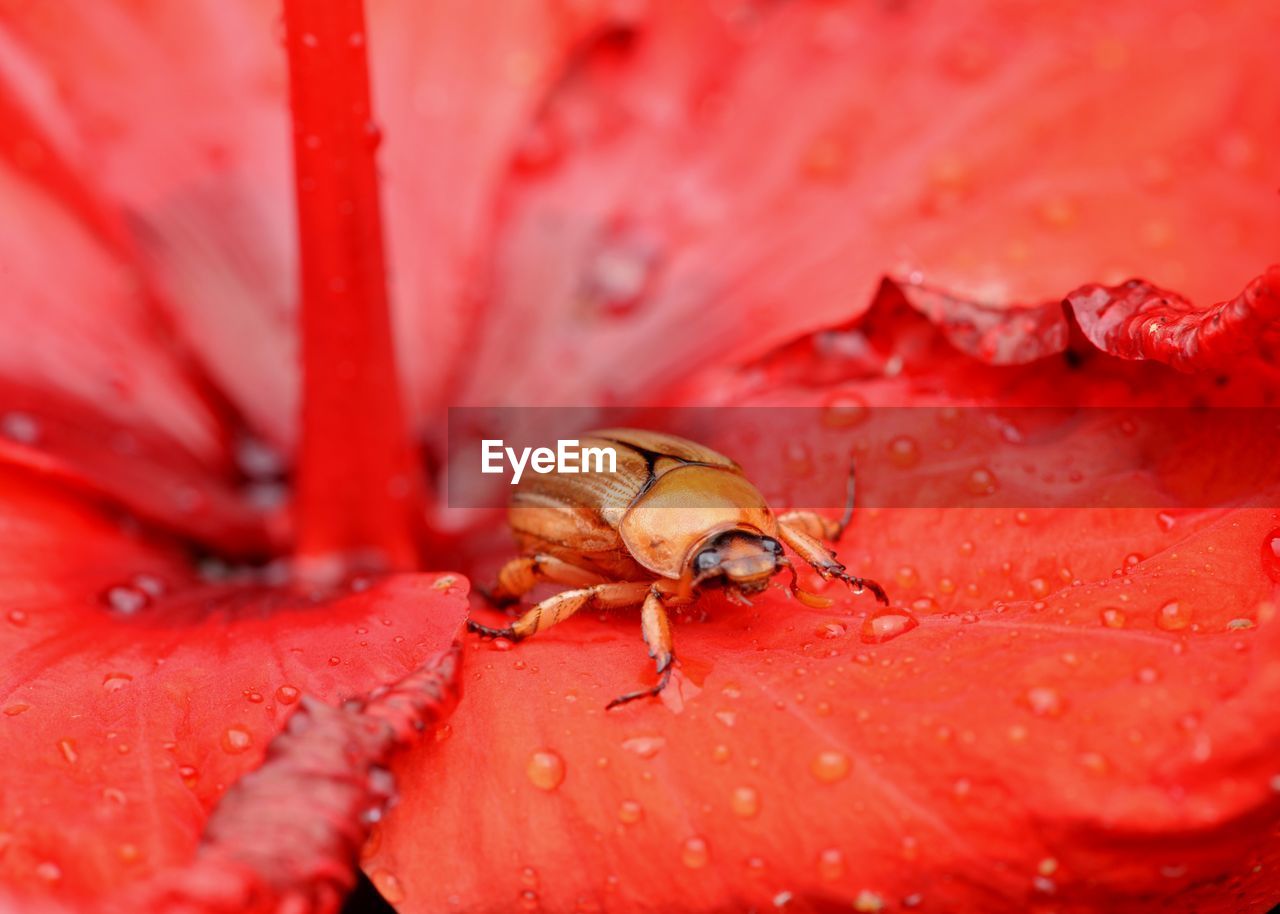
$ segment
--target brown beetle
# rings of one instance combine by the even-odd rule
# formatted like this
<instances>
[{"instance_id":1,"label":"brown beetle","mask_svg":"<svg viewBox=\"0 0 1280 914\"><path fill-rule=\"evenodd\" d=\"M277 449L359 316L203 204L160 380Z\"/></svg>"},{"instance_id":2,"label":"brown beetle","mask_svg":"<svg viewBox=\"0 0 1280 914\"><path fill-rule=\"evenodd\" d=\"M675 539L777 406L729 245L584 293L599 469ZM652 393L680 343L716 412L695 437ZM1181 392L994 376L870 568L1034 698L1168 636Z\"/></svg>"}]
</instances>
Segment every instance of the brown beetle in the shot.
<instances>
[{"instance_id":1,"label":"brown beetle","mask_svg":"<svg viewBox=\"0 0 1280 914\"><path fill-rule=\"evenodd\" d=\"M839 578L861 593L865 587L887 606L888 600L880 584L850 575L821 540L836 541L851 517L855 481L851 471L845 513L838 522L806 510L775 515L736 463L715 451L683 438L645 430L617 429L592 432L579 442L585 447L612 447L617 456L616 472L525 476L515 489L508 518L524 555L504 565L491 596L500 605L514 603L541 581L572 587L541 601L505 628L492 628L470 620L468 628L486 636L522 640L582 610L641 606L641 630L660 677L655 686L615 698L608 707L660 693L671 677L674 653L666 606L690 603L701 588L721 586L734 601L745 602L783 568L791 569L791 591L806 600L811 597L799 590L795 570L783 552L783 542L826 579Z\"/></svg>"}]
</instances>

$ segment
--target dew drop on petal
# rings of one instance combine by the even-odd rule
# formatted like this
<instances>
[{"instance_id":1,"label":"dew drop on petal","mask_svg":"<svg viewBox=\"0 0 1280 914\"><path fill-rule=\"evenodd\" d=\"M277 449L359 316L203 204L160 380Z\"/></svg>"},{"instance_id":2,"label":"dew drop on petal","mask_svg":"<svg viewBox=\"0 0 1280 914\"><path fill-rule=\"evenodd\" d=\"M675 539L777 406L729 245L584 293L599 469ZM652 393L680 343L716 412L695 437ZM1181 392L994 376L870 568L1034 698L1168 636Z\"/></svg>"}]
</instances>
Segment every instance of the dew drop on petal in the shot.
<instances>
[{"instance_id":1,"label":"dew drop on petal","mask_svg":"<svg viewBox=\"0 0 1280 914\"><path fill-rule=\"evenodd\" d=\"M243 726L236 725L227 728L222 734L220 742L222 749L229 754L238 754L247 750L252 745L252 737L249 731Z\"/></svg>"},{"instance_id":2,"label":"dew drop on petal","mask_svg":"<svg viewBox=\"0 0 1280 914\"><path fill-rule=\"evenodd\" d=\"M821 623L815 628L814 633L817 637L824 639L835 639L843 637L847 632L847 627L841 622L833 620Z\"/></svg>"},{"instance_id":3,"label":"dew drop on petal","mask_svg":"<svg viewBox=\"0 0 1280 914\"><path fill-rule=\"evenodd\" d=\"M970 472L966 481L966 487L971 494L981 496L991 495L997 490L998 484L996 477L990 470L984 467L979 467Z\"/></svg>"},{"instance_id":4,"label":"dew drop on petal","mask_svg":"<svg viewBox=\"0 0 1280 914\"><path fill-rule=\"evenodd\" d=\"M828 398L823 408L821 421L826 426L832 428L846 428L859 424L867 418L868 407L866 402L860 395L853 393L835 393Z\"/></svg>"},{"instance_id":5,"label":"dew drop on petal","mask_svg":"<svg viewBox=\"0 0 1280 914\"><path fill-rule=\"evenodd\" d=\"M8 612L7 617L8 621L13 625L17 627L21 627L25 626L28 620L27 613L21 610L15 609Z\"/></svg>"},{"instance_id":6,"label":"dew drop on petal","mask_svg":"<svg viewBox=\"0 0 1280 914\"><path fill-rule=\"evenodd\" d=\"M37 877L46 882L51 883L56 882L62 878L62 871L56 864L50 861L44 861L34 867L34 872Z\"/></svg>"},{"instance_id":7,"label":"dew drop on petal","mask_svg":"<svg viewBox=\"0 0 1280 914\"><path fill-rule=\"evenodd\" d=\"M1155 622L1158 627L1166 631L1178 631L1188 628L1191 624L1191 608L1179 600L1170 600L1162 605L1156 612Z\"/></svg>"},{"instance_id":8,"label":"dew drop on petal","mask_svg":"<svg viewBox=\"0 0 1280 914\"><path fill-rule=\"evenodd\" d=\"M113 611L121 615L134 615L149 605L150 597L145 591L131 584L113 585L101 593L101 601Z\"/></svg>"},{"instance_id":9,"label":"dew drop on petal","mask_svg":"<svg viewBox=\"0 0 1280 914\"><path fill-rule=\"evenodd\" d=\"M825 881L831 882L839 880L844 874L846 868L844 854L837 848L827 848L820 852L818 859L818 869L820 877Z\"/></svg>"},{"instance_id":10,"label":"dew drop on petal","mask_svg":"<svg viewBox=\"0 0 1280 914\"><path fill-rule=\"evenodd\" d=\"M695 836L688 839L683 843L681 851L681 860L686 867L693 869L699 869L706 866L709 861L709 853L707 845L704 839Z\"/></svg>"},{"instance_id":11,"label":"dew drop on petal","mask_svg":"<svg viewBox=\"0 0 1280 914\"><path fill-rule=\"evenodd\" d=\"M862 625L860 638L863 643L885 643L917 627L920 623L911 613L905 610L889 607L874 611L867 616Z\"/></svg>"},{"instance_id":12,"label":"dew drop on petal","mask_svg":"<svg viewBox=\"0 0 1280 914\"><path fill-rule=\"evenodd\" d=\"M300 690L288 684L279 686L275 693L278 700L283 704L290 705L296 702L300 696Z\"/></svg>"},{"instance_id":13,"label":"dew drop on petal","mask_svg":"<svg viewBox=\"0 0 1280 914\"><path fill-rule=\"evenodd\" d=\"M18 444L31 445L37 443L41 435L40 423L36 418L23 412L11 411L0 415L0 435Z\"/></svg>"},{"instance_id":14,"label":"dew drop on petal","mask_svg":"<svg viewBox=\"0 0 1280 914\"><path fill-rule=\"evenodd\" d=\"M1156 514L1156 522L1160 529L1165 532L1171 531L1176 524L1176 517L1170 513L1165 511L1161 511Z\"/></svg>"},{"instance_id":15,"label":"dew drop on petal","mask_svg":"<svg viewBox=\"0 0 1280 914\"><path fill-rule=\"evenodd\" d=\"M391 871L384 869L379 869L370 874L370 878L377 890L389 904L396 904L402 902L405 898L403 887L398 878Z\"/></svg>"},{"instance_id":16,"label":"dew drop on petal","mask_svg":"<svg viewBox=\"0 0 1280 914\"><path fill-rule=\"evenodd\" d=\"M759 813L760 803L759 794L756 789L748 786L743 786L735 789L732 794L731 803L731 808L734 814L741 818L753 818Z\"/></svg>"},{"instance_id":17,"label":"dew drop on petal","mask_svg":"<svg viewBox=\"0 0 1280 914\"><path fill-rule=\"evenodd\" d=\"M882 897L877 893L867 890L863 890L858 893L854 900L853 909L861 914L876 914L884 909L885 903Z\"/></svg>"},{"instance_id":18,"label":"dew drop on petal","mask_svg":"<svg viewBox=\"0 0 1280 914\"><path fill-rule=\"evenodd\" d=\"M179 775L188 787L194 787L198 780L199 776L199 772L196 767L188 765L182 765L177 770Z\"/></svg>"},{"instance_id":19,"label":"dew drop on petal","mask_svg":"<svg viewBox=\"0 0 1280 914\"><path fill-rule=\"evenodd\" d=\"M834 783L848 776L851 766L849 757L842 752L835 750L826 750L815 755L811 762L810 768L813 776L823 783Z\"/></svg>"},{"instance_id":20,"label":"dew drop on petal","mask_svg":"<svg viewBox=\"0 0 1280 914\"><path fill-rule=\"evenodd\" d=\"M77 749L74 741L70 739L61 739L58 744L58 749L68 764L75 764L79 758Z\"/></svg>"},{"instance_id":21,"label":"dew drop on petal","mask_svg":"<svg viewBox=\"0 0 1280 914\"><path fill-rule=\"evenodd\" d=\"M650 759L660 752L665 745L665 738L656 736L641 736L627 739L622 744L622 748L637 755L643 759Z\"/></svg>"},{"instance_id":22,"label":"dew drop on petal","mask_svg":"<svg viewBox=\"0 0 1280 914\"><path fill-rule=\"evenodd\" d=\"M1115 607L1105 607L1100 612L1100 618L1101 622L1105 627L1117 629L1125 627L1127 620L1126 614L1122 609Z\"/></svg>"},{"instance_id":23,"label":"dew drop on petal","mask_svg":"<svg viewBox=\"0 0 1280 914\"><path fill-rule=\"evenodd\" d=\"M643 807L637 801L631 800L623 800L619 807L618 815L619 821L625 824L633 824L639 821L643 816Z\"/></svg>"},{"instance_id":24,"label":"dew drop on petal","mask_svg":"<svg viewBox=\"0 0 1280 914\"><path fill-rule=\"evenodd\" d=\"M131 682L133 678L130 674L121 672L110 672L104 677L103 684L103 688L108 692L115 692L125 687Z\"/></svg>"},{"instance_id":25,"label":"dew drop on petal","mask_svg":"<svg viewBox=\"0 0 1280 914\"><path fill-rule=\"evenodd\" d=\"M912 438L908 436L900 436L891 440L888 445L888 454L890 462L897 467L905 469L915 466L920 460L920 449L918 443Z\"/></svg>"},{"instance_id":26,"label":"dew drop on petal","mask_svg":"<svg viewBox=\"0 0 1280 914\"><path fill-rule=\"evenodd\" d=\"M531 783L537 788L544 791L553 791L563 782L565 775L565 765L561 756L553 750L547 749L542 749L534 752L530 755L526 768L526 773Z\"/></svg>"},{"instance_id":27,"label":"dew drop on petal","mask_svg":"<svg viewBox=\"0 0 1280 914\"><path fill-rule=\"evenodd\" d=\"M1056 717L1061 715L1065 706L1064 700L1058 691L1052 688L1043 686L1037 686L1027 690L1023 697L1024 704L1036 715L1043 717Z\"/></svg>"},{"instance_id":28,"label":"dew drop on petal","mask_svg":"<svg viewBox=\"0 0 1280 914\"><path fill-rule=\"evenodd\" d=\"M1261 558L1264 570L1273 581L1280 583L1280 528L1276 528L1264 537L1261 550Z\"/></svg>"}]
</instances>

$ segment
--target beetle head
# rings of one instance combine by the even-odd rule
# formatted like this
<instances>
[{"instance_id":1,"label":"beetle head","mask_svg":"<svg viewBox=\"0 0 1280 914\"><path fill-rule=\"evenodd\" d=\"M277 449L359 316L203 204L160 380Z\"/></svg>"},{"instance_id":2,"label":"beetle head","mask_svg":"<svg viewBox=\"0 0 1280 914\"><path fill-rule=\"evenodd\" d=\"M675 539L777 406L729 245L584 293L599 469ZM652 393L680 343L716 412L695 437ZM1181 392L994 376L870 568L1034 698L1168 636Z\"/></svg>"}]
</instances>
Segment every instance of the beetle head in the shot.
<instances>
[{"instance_id":1,"label":"beetle head","mask_svg":"<svg viewBox=\"0 0 1280 914\"><path fill-rule=\"evenodd\" d=\"M693 555L693 586L726 586L745 594L755 593L764 589L772 576L786 564L781 543L771 537L750 530L734 529L719 534L709 540Z\"/></svg>"}]
</instances>

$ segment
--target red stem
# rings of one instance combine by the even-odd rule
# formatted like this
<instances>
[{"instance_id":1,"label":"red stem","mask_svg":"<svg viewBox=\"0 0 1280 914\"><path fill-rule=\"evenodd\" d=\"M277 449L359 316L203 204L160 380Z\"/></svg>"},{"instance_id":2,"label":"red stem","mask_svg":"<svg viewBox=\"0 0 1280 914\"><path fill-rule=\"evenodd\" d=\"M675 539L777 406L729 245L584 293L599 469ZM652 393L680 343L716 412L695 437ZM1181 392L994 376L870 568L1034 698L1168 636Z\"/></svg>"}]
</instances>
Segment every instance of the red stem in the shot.
<instances>
[{"instance_id":1,"label":"red stem","mask_svg":"<svg viewBox=\"0 0 1280 914\"><path fill-rule=\"evenodd\" d=\"M422 515L422 487L409 437L395 363L388 303L375 155L379 136L372 119L362 0L284 0L291 93L301 270L301 341L304 378L301 445L296 484L297 559L305 566L348 569L353 565L412 569L417 563L416 535Z\"/></svg>"}]
</instances>

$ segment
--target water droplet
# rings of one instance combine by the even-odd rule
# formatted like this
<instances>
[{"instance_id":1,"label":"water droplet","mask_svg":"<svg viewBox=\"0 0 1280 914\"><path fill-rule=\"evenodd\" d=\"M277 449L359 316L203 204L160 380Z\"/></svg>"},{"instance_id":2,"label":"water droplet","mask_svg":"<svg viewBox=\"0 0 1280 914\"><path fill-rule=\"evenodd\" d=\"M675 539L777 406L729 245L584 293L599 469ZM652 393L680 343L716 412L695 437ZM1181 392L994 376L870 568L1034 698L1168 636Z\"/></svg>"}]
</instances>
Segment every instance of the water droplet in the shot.
<instances>
[{"instance_id":1,"label":"water droplet","mask_svg":"<svg viewBox=\"0 0 1280 914\"><path fill-rule=\"evenodd\" d=\"M718 744L712 749L711 756L713 761L717 763L724 763L729 759L731 752L728 746L723 744Z\"/></svg>"},{"instance_id":2,"label":"water droplet","mask_svg":"<svg viewBox=\"0 0 1280 914\"><path fill-rule=\"evenodd\" d=\"M741 818L753 818L759 813L760 803L759 793L756 789L748 786L743 786L734 789L731 800L731 808L734 814Z\"/></svg>"},{"instance_id":3,"label":"water droplet","mask_svg":"<svg viewBox=\"0 0 1280 914\"><path fill-rule=\"evenodd\" d=\"M1029 580L1028 585L1032 596L1038 598L1042 598L1048 595L1050 591L1050 584L1043 578L1037 577Z\"/></svg>"},{"instance_id":4,"label":"water droplet","mask_svg":"<svg viewBox=\"0 0 1280 914\"><path fill-rule=\"evenodd\" d=\"M1261 548L1261 558L1264 569L1269 577L1275 582L1280 583L1280 528L1276 528L1265 536Z\"/></svg>"},{"instance_id":5,"label":"water droplet","mask_svg":"<svg viewBox=\"0 0 1280 914\"><path fill-rule=\"evenodd\" d=\"M998 482L993 472L983 466L971 471L966 480L966 487L971 494L975 495L984 496L993 494L998 489Z\"/></svg>"},{"instance_id":6,"label":"water droplet","mask_svg":"<svg viewBox=\"0 0 1280 914\"><path fill-rule=\"evenodd\" d=\"M693 869L698 869L706 866L709 861L709 851L705 840L699 837L691 837L682 844L681 860L686 867Z\"/></svg>"},{"instance_id":7,"label":"water droplet","mask_svg":"<svg viewBox=\"0 0 1280 914\"><path fill-rule=\"evenodd\" d=\"M895 580L899 587L903 589L910 589L916 587L919 583L919 575L917 571L913 566L907 565L903 565L898 568L895 573Z\"/></svg>"},{"instance_id":8,"label":"water droplet","mask_svg":"<svg viewBox=\"0 0 1280 914\"><path fill-rule=\"evenodd\" d=\"M17 411L12 411L0 415L0 435L16 443L26 445L32 445L38 442L41 436L41 428L38 420L29 414Z\"/></svg>"},{"instance_id":9,"label":"water droplet","mask_svg":"<svg viewBox=\"0 0 1280 914\"><path fill-rule=\"evenodd\" d=\"M115 692L125 687L131 682L133 678L130 674L122 672L113 672L108 674L104 677L103 684L103 688L108 692Z\"/></svg>"},{"instance_id":10,"label":"water droplet","mask_svg":"<svg viewBox=\"0 0 1280 914\"><path fill-rule=\"evenodd\" d=\"M1188 628L1191 624L1191 608L1179 600L1170 600L1157 609L1155 621L1157 626L1166 631L1178 631Z\"/></svg>"},{"instance_id":11,"label":"water droplet","mask_svg":"<svg viewBox=\"0 0 1280 914\"><path fill-rule=\"evenodd\" d=\"M1255 624L1251 619L1243 618L1236 618L1229 621L1226 626L1227 630L1231 631L1235 631L1252 629Z\"/></svg>"},{"instance_id":12,"label":"water droplet","mask_svg":"<svg viewBox=\"0 0 1280 914\"><path fill-rule=\"evenodd\" d=\"M300 696L300 690L290 685L281 685L275 692L276 698L283 704L290 705L296 702Z\"/></svg>"},{"instance_id":13,"label":"water droplet","mask_svg":"<svg viewBox=\"0 0 1280 914\"><path fill-rule=\"evenodd\" d=\"M318 47L319 43L317 36L312 33L304 33L301 37L301 42L304 47L311 49Z\"/></svg>"},{"instance_id":14,"label":"water droplet","mask_svg":"<svg viewBox=\"0 0 1280 914\"><path fill-rule=\"evenodd\" d=\"M918 443L913 438L906 436L900 436L891 440L888 445L888 454L890 462L900 468L910 468L919 463L921 455Z\"/></svg>"},{"instance_id":15,"label":"water droplet","mask_svg":"<svg viewBox=\"0 0 1280 914\"><path fill-rule=\"evenodd\" d=\"M851 766L849 757L842 752L835 750L827 750L817 754L812 760L810 765L811 771L815 778L824 783L833 783L843 779L849 774Z\"/></svg>"},{"instance_id":16,"label":"water droplet","mask_svg":"<svg viewBox=\"0 0 1280 914\"><path fill-rule=\"evenodd\" d=\"M341 658L337 655L328 657L328 663L332 666L336 666L341 664Z\"/></svg>"},{"instance_id":17,"label":"water droplet","mask_svg":"<svg viewBox=\"0 0 1280 914\"><path fill-rule=\"evenodd\" d=\"M1115 607L1105 607L1100 612L1100 618L1102 623L1105 627L1118 629L1125 627L1127 620L1126 614L1122 609Z\"/></svg>"},{"instance_id":18,"label":"water droplet","mask_svg":"<svg viewBox=\"0 0 1280 914\"><path fill-rule=\"evenodd\" d=\"M376 888L387 902L394 905L404 901L405 895L403 888L399 880L391 871L384 869L379 869L370 874L370 878Z\"/></svg>"},{"instance_id":19,"label":"water droplet","mask_svg":"<svg viewBox=\"0 0 1280 914\"><path fill-rule=\"evenodd\" d=\"M8 620L13 626L21 627L25 626L28 620L27 613L21 610L13 609L7 615Z\"/></svg>"},{"instance_id":20,"label":"water droplet","mask_svg":"<svg viewBox=\"0 0 1280 914\"><path fill-rule=\"evenodd\" d=\"M843 637L847 634L847 627L839 621L832 620L821 623L815 628L814 633L817 637L824 639L835 639Z\"/></svg>"},{"instance_id":21,"label":"water droplet","mask_svg":"<svg viewBox=\"0 0 1280 914\"><path fill-rule=\"evenodd\" d=\"M178 766L177 772L188 788L194 788L199 778L199 772L196 767L188 765Z\"/></svg>"},{"instance_id":22,"label":"water droplet","mask_svg":"<svg viewBox=\"0 0 1280 914\"><path fill-rule=\"evenodd\" d=\"M78 760L78 753L74 741L70 739L64 738L58 742L58 747L60 752L68 764L75 764Z\"/></svg>"},{"instance_id":23,"label":"water droplet","mask_svg":"<svg viewBox=\"0 0 1280 914\"><path fill-rule=\"evenodd\" d=\"M862 422L867 418L868 406L866 402L860 395L853 393L841 393L837 392L828 397L822 411L821 418L822 424L830 428L849 428Z\"/></svg>"},{"instance_id":24,"label":"water droplet","mask_svg":"<svg viewBox=\"0 0 1280 914\"><path fill-rule=\"evenodd\" d=\"M227 753L236 754L246 751L252 745L252 737L248 729L242 726L236 725L226 729L222 735L221 740L222 749Z\"/></svg>"},{"instance_id":25,"label":"water droplet","mask_svg":"<svg viewBox=\"0 0 1280 914\"><path fill-rule=\"evenodd\" d=\"M1156 514L1156 522L1162 531L1167 532L1172 530L1176 523L1176 517L1170 513L1165 511L1161 511Z\"/></svg>"},{"instance_id":26,"label":"water droplet","mask_svg":"<svg viewBox=\"0 0 1280 914\"><path fill-rule=\"evenodd\" d=\"M58 865L50 861L45 861L36 865L33 870L36 876L43 881L51 883L59 881L62 877L62 871Z\"/></svg>"},{"instance_id":27,"label":"water droplet","mask_svg":"<svg viewBox=\"0 0 1280 914\"><path fill-rule=\"evenodd\" d=\"M666 743L665 738L656 736L640 736L627 739L622 744L622 748L639 756L645 760L653 757L662 750Z\"/></svg>"},{"instance_id":28,"label":"water droplet","mask_svg":"<svg viewBox=\"0 0 1280 914\"><path fill-rule=\"evenodd\" d=\"M263 695L261 693L251 690L243 690L242 693L246 700L252 703L262 703L264 699Z\"/></svg>"},{"instance_id":29,"label":"water droplet","mask_svg":"<svg viewBox=\"0 0 1280 914\"><path fill-rule=\"evenodd\" d=\"M1065 708L1065 701L1057 690L1043 686L1029 688L1023 696L1023 703L1037 716L1048 717L1059 717Z\"/></svg>"},{"instance_id":30,"label":"water droplet","mask_svg":"<svg viewBox=\"0 0 1280 914\"><path fill-rule=\"evenodd\" d=\"M559 787L565 776L565 764L561 756L553 750L547 749L542 749L534 752L530 755L526 768L526 774L532 784L537 788L544 791L552 791Z\"/></svg>"},{"instance_id":31,"label":"water droplet","mask_svg":"<svg viewBox=\"0 0 1280 914\"><path fill-rule=\"evenodd\" d=\"M643 807L637 801L631 800L623 800L619 807L618 815L619 821L625 824L634 824L639 821L643 816Z\"/></svg>"},{"instance_id":32,"label":"water droplet","mask_svg":"<svg viewBox=\"0 0 1280 914\"><path fill-rule=\"evenodd\" d=\"M151 598L146 592L132 584L113 585L106 589L101 595L102 602L113 611L122 615L133 615L139 612L150 604Z\"/></svg>"},{"instance_id":33,"label":"water droplet","mask_svg":"<svg viewBox=\"0 0 1280 914\"><path fill-rule=\"evenodd\" d=\"M587 305L608 315L621 316L631 312L641 303L657 270L661 249L656 240L637 232L615 229L604 238L589 258L586 273L582 281L583 297Z\"/></svg>"},{"instance_id":34,"label":"water droplet","mask_svg":"<svg viewBox=\"0 0 1280 914\"><path fill-rule=\"evenodd\" d=\"M844 875L846 867L843 853L838 848L828 848L820 852L818 859L818 869L820 877L825 881L837 881Z\"/></svg>"},{"instance_id":35,"label":"water droplet","mask_svg":"<svg viewBox=\"0 0 1280 914\"><path fill-rule=\"evenodd\" d=\"M885 643L917 627L920 622L906 610L890 607L873 611L867 616L862 625L860 637L863 643Z\"/></svg>"},{"instance_id":36,"label":"water droplet","mask_svg":"<svg viewBox=\"0 0 1280 914\"><path fill-rule=\"evenodd\" d=\"M863 914L876 914L884 909L885 903L882 897L878 894L869 890L861 890L855 898L853 906L854 910Z\"/></svg>"}]
</instances>

